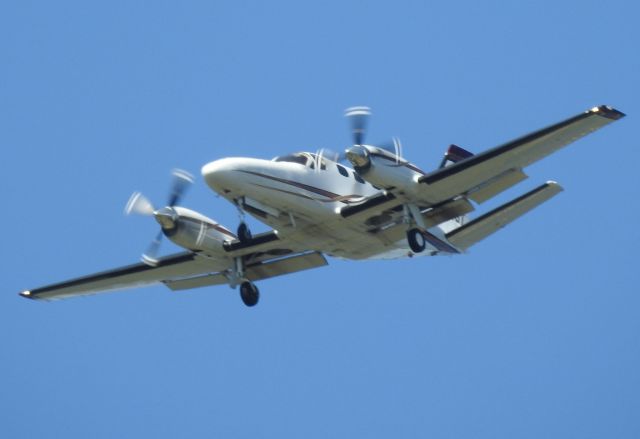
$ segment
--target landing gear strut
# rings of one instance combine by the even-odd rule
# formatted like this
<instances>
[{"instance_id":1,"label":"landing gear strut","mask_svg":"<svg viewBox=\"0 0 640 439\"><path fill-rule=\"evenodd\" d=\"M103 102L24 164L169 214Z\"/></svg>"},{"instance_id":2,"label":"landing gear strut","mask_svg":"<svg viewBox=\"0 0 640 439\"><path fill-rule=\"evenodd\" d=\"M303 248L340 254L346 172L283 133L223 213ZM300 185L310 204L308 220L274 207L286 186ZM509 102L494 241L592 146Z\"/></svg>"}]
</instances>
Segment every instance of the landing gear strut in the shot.
<instances>
[{"instance_id":1,"label":"landing gear strut","mask_svg":"<svg viewBox=\"0 0 640 439\"><path fill-rule=\"evenodd\" d=\"M259 291L257 287L253 283L249 281L244 281L240 286L240 295L243 302L246 306L251 307L255 306L259 300Z\"/></svg>"},{"instance_id":2,"label":"landing gear strut","mask_svg":"<svg viewBox=\"0 0 640 439\"><path fill-rule=\"evenodd\" d=\"M405 204L403 207L403 216L404 214L403 222L410 227L414 224L420 228L409 228L406 233L407 239L409 246L414 253L420 253L426 249L426 240L421 230L426 230L427 228L421 213L419 207L413 204Z\"/></svg>"},{"instance_id":3,"label":"landing gear strut","mask_svg":"<svg viewBox=\"0 0 640 439\"><path fill-rule=\"evenodd\" d=\"M249 307L255 306L259 300L259 291L253 282L249 281L245 276L245 269L243 257L234 258L234 267L227 271L226 275L229 282L229 286L232 288L239 286L240 296L244 304Z\"/></svg>"},{"instance_id":4,"label":"landing gear strut","mask_svg":"<svg viewBox=\"0 0 640 439\"><path fill-rule=\"evenodd\" d=\"M414 228L407 231L407 239L409 246L414 253L419 253L425 250L426 245L426 241L423 235L419 229Z\"/></svg>"},{"instance_id":5,"label":"landing gear strut","mask_svg":"<svg viewBox=\"0 0 640 439\"><path fill-rule=\"evenodd\" d=\"M241 222L238 227L237 232L237 236L240 242L244 243L249 242L252 238L252 234L249 228L245 222Z\"/></svg>"},{"instance_id":6,"label":"landing gear strut","mask_svg":"<svg viewBox=\"0 0 640 439\"><path fill-rule=\"evenodd\" d=\"M243 206L244 206L244 197L234 200L239 214L240 223L237 230L237 236L239 241L243 243L249 242L252 238L252 234L244 219L245 218L245 214Z\"/></svg>"}]
</instances>

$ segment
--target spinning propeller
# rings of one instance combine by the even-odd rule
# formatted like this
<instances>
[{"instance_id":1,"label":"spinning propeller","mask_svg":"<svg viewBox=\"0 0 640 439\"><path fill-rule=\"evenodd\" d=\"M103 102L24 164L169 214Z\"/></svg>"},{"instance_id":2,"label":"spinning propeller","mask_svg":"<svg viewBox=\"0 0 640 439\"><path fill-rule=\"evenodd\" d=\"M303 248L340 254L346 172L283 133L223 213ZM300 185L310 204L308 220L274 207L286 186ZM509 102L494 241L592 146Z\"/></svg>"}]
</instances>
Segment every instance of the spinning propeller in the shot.
<instances>
[{"instance_id":1,"label":"spinning propeller","mask_svg":"<svg viewBox=\"0 0 640 439\"><path fill-rule=\"evenodd\" d=\"M372 113L370 108L365 106L356 106L345 109L345 115L349 120L350 129L352 134L352 146L345 151L341 153L336 152L330 149L324 148L319 149L316 153L316 170L319 170L323 158L329 159L335 162L340 162L346 159L356 168L365 169L369 159L369 151L364 144L369 119ZM394 155L397 163L402 159L402 145L398 137L393 137L391 140L377 145L370 145L387 151Z\"/></svg>"},{"instance_id":2,"label":"spinning propeller","mask_svg":"<svg viewBox=\"0 0 640 439\"><path fill-rule=\"evenodd\" d=\"M328 148L321 148L316 151L315 160L315 168L316 172L318 172L323 169L324 169L323 164L325 158L334 162L340 163L345 161L346 157L344 152L340 153Z\"/></svg>"},{"instance_id":3,"label":"spinning propeller","mask_svg":"<svg viewBox=\"0 0 640 439\"><path fill-rule=\"evenodd\" d=\"M178 214L173 207L178 204L183 197L188 187L194 180L193 176L184 170L174 169L172 172L173 180L167 206L156 210L150 200L140 192L134 192L131 196L125 208L125 214L129 215L133 213L146 216L153 216L160 225L161 229L141 257L142 262L148 265L153 266L157 265L158 261L156 257L164 233L175 228L178 218Z\"/></svg>"},{"instance_id":4,"label":"spinning propeller","mask_svg":"<svg viewBox=\"0 0 640 439\"><path fill-rule=\"evenodd\" d=\"M371 111L369 107L363 106L349 107L345 111L345 117L349 118L353 139L353 145L362 145L364 141L364 137L369 117L371 116Z\"/></svg>"},{"instance_id":5,"label":"spinning propeller","mask_svg":"<svg viewBox=\"0 0 640 439\"><path fill-rule=\"evenodd\" d=\"M376 146L380 148L388 151L392 153L396 156L396 161L399 161L403 154L402 149L402 145L398 137L393 137L390 141L385 142Z\"/></svg>"},{"instance_id":6,"label":"spinning propeller","mask_svg":"<svg viewBox=\"0 0 640 439\"><path fill-rule=\"evenodd\" d=\"M346 154L348 159L356 166L362 166L363 162L368 155L368 151L364 146L364 142L368 121L372 113L369 107L363 106L349 107L345 111L345 115L349 120L352 136L353 146L347 149ZM400 141L397 137L393 137L390 141L377 145L371 145L385 150L395 155L397 163L402 158L402 146Z\"/></svg>"}]
</instances>

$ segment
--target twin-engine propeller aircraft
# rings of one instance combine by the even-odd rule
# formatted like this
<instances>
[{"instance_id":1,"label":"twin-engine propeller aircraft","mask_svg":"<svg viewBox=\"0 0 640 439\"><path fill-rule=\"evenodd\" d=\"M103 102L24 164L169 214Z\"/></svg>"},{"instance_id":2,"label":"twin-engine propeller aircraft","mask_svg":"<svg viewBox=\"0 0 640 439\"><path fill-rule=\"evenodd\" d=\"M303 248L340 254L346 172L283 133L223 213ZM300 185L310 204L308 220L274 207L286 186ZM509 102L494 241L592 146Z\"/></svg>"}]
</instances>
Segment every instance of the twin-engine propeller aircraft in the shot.
<instances>
[{"instance_id":1,"label":"twin-engine propeller aircraft","mask_svg":"<svg viewBox=\"0 0 640 439\"><path fill-rule=\"evenodd\" d=\"M22 292L22 297L47 300L92 294L105 291L162 283L174 291L223 284L239 288L242 301L248 306L255 306L260 296L255 281L326 265L325 255L348 259L391 258L458 254L560 192L562 188L555 181L549 181L501 206L470 220L468 215L480 204L527 178L522 169L574 141L624 116L621 112L607 106L598 106L568 119L476 155L454 145L448 148L438 169L426 172L403 158L400 143L396 138L391 149L365 144L364 137L370 112L367 107L354 107L345 111L352 127L353 145L344 152L351 167L341 164L338 157L321 150L316 153L302 152L267 160L252 158L224 158L207 164L201 169L206 185L239 208L241 220L235 234L209 217L177 205L193 177L183 171L175 171L171 194L166 207L156 208L140 193L133 193L125 212L153 216L162 228L139 263ZM187 251L157 258L158 246L163 235ZM243 220L246 212L273 228L270 232L253 235Z\"/></svg>"}]
</instances>

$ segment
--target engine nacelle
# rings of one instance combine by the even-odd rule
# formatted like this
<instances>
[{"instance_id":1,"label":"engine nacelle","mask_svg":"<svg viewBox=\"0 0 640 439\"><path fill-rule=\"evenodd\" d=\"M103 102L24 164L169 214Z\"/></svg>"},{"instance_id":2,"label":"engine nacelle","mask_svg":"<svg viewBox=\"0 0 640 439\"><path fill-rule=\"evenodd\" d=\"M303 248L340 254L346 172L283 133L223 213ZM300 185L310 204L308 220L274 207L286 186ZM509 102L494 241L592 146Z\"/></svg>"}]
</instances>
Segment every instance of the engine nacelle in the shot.
<instances>
[{"instance_id":1,"label":"engine nacelle","mask_svg":"<svg viewBox=\"0 0 640 439\"><path fill-rule=\"evenodd\" d=\"M197 250L214 253L219 253L223 251L222 244L226 241L230 241L236 238L233 233L215 221L195 211L181 207L173 206L175 207L166 207L159 210L154 214L164 233L169 239L178 245L187 249L196 251Z\"/></svg>"},{"instance_id":2,"label":"engine nacelle","mask_svg":"<svg viewBox=\"0 0 640 439\"><path fill-rule=\"evenodd\" d=\"M416 179L425 174L419 168L400 157L388 151L374 146L366 145L356 145L346 150L346 156L360 176L373 185L381 188L388 189L393 187L410 189L412 184Z\"/></svg>"}]
</instances>

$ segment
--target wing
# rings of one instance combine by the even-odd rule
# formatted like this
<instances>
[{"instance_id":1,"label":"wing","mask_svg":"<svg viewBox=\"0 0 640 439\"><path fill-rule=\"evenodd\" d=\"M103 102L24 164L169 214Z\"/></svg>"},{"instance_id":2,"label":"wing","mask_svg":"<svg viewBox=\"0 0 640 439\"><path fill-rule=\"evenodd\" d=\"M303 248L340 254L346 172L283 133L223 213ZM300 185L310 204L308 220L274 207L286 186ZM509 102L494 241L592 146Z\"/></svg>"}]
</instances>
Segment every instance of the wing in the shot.
<instances>
[{"instance_id":1,"label":"wing","mask_svg":"<svg viewBox=\"0 0 640 439\"><path fill-rule=\"evenodd\" d=\"M416 190L421 201L436 204L460 195L468 196L473 199L474 192L479 192L479 201L483 201L520 181L526 177L521 169L543 158L578 139L623 117L624 113L607 106L600 106L558 123L479 154L466 158L452 165L435 171L419 178L420 187Z\"/></svg>"},{"instance_id":2,"label":"wing","mask_svg":"<svg viewBox=\"0 0 640 439\"><path fill-rule=\"evenodd\" d=\"M213 257L197 252L183 252L160 258L156 266L151 266L141 263L130 265L22 292L19 294L26 298L49 300L80 296L163 283L172 290L176 290L229 283L227 276L233 267L235 258L242 258L245 266L245 276L250 280L255 281L325 265L327 261L321 253L294 249L287 241L279 238L276 232L268 232L257 236L249 243L230 242L222 248L219 257Z\"/></svg>"},{"instance_id":3,"label":"wing","mask_svg":"<svg viewBox=\"0 0 640 439\"><path fill-rule=\"evenodd\" d=\"M394 186L365 200L361 204L345 206L339 212L341 216L354 226L366 231L388 244L402 239L407 229L403 216L403 205L413 204L420 209L423 223L428 228L467 214L473 211L474 207L469 200L481 203L527 178L522 169L580 138L624 116L621 112L610 107L600 106L477 155L466 154L450 161L455 163L426 174L407 174L406 184ZM552 181L462 226L451 225L455 230L447 229L446 240L457 248L464 250L560 192L561 187ZM461 149L455 146L454 151Z\"/></svg>"},{"instance_id":4,"label":"wing","mask_svg":"<svg viewBox=\"0 0 640 439\"><path fill-rule=\"evenodd\" d=\"M156 266L150 266L143 263L134 264L45 286L20 293L23 297L34 299L58 299L76 296L89 295L104 292L157 284L164 280L200 274L213 270L227 268L220 266L211 266L206 259L192 252L184 252L161 258Z\"/></svg>"}]
</instances>

